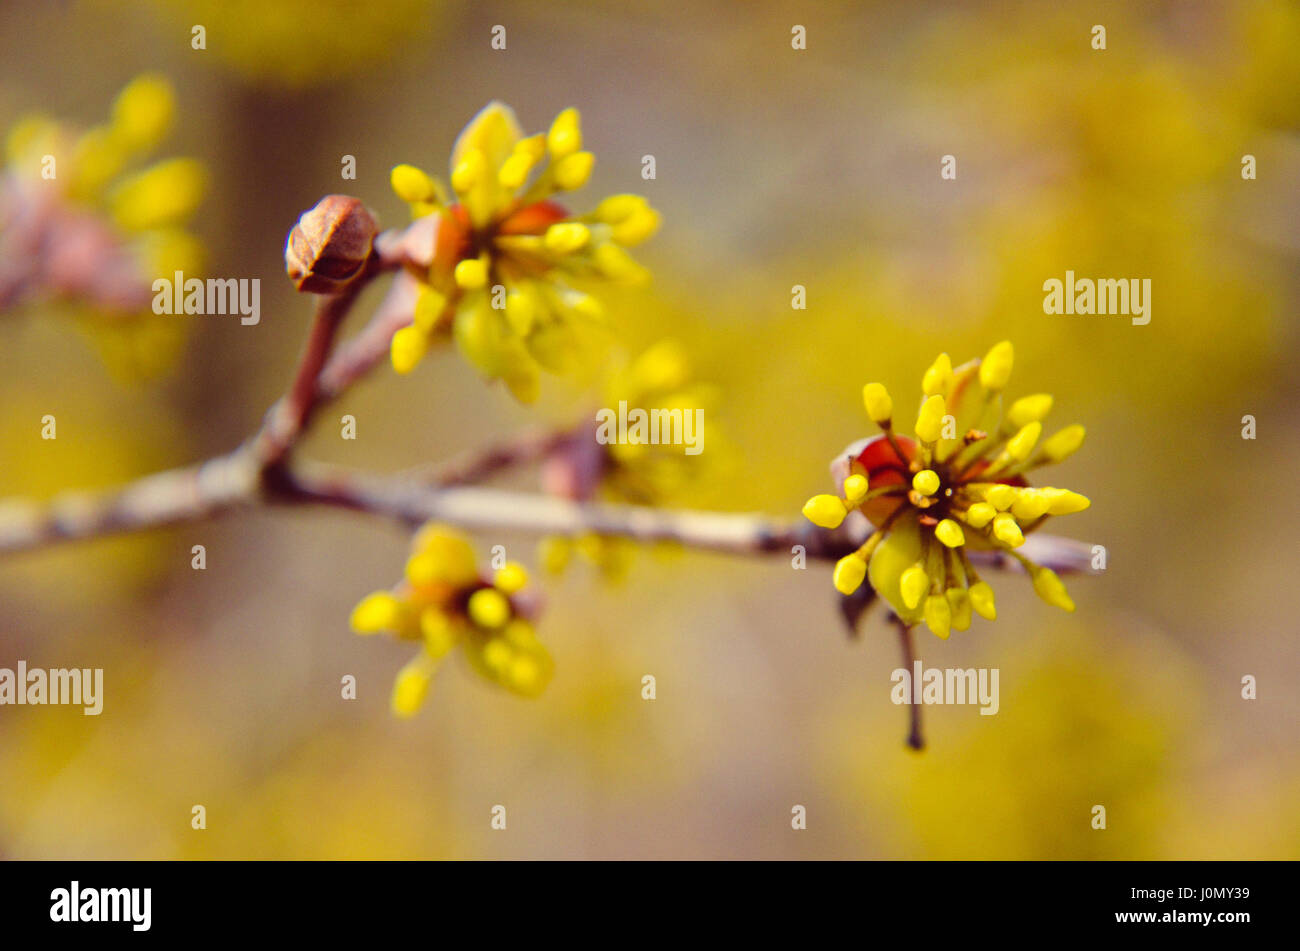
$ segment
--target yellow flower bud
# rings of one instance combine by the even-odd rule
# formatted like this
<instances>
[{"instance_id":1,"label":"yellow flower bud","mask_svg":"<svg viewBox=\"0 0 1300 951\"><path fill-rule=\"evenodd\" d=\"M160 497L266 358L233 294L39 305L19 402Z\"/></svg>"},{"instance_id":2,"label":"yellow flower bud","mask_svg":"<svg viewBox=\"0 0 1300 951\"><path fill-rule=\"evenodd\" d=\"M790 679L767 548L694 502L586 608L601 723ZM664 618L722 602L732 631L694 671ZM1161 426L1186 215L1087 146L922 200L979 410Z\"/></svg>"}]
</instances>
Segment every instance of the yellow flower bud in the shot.
<instances>
[{"instance_id":1,"label":"yellow flower bud","mask_svg":"<svg viewBox=\"0 0 1300 951\"><path fill-rule=\"evenodd\" d=\"M465 195L484 179L487 168L487 161L483 151L477 148L471 148L452 171L451 180L452 188L460 195Z\"/></svg>"},{"instance_id":2,"label":"yellow flower bud","mask_svg":"<svg viewBox=\"0 0 1300 951\"><path fill-rule=\"evenodd\" d=\"M1012 515L1008 513L1000 513L993 519L993 528L994 536L1000 541L1012 548L1018 547L1024 543L1024 536L1019 526Z\"/></svg>"},{"instance_id":3,"label":"yellow flower bud","mask_svg":"<svg viewBox=\"0 0 1300 951\"><path fill-rule=\"evenodd\" d=\"M1049 394L1042 393L1023 397L1015 401L1008 410L1007 417L1013 426L1020 428L1032 422L1041 421L1051 410L1053 403L1053 397Z\"/></svg>"},{"instance_id":4,"label":"yellow flower bud","mask_svg":"<svg viewBox=\"0 0 1300 951\"><path fill-rule=\"evenodd\" d=\"M993 621L997 618L994 594L993 590L987 583L980 581L970 587L969 592L970 601L974 611L987 620Z\"/></svg>"},{"instance_id":5,"label":"yellow flower bud","mask_svg":"<svg viewBox=\"0 0 1300 951\"><path fill-rule=\"evenodd\" d=\"M431 658L422 652L401 669L396 677L391 698L391 707L394 715L407 719L417 713L427 696L435 666Z\"/></svg>"},{"instance_id":6,"label":"yellow flower bud","mask_svg":"<svg viewBox=\"0 0 1300 951\"><path fill-rule=\"evenodd\" d=\"M391 185L396 195L405 202L411 203L433 201L436 195L436 187L431 177L420 168L407 164L399 164L393 168L390 174Z\"/></svg>"},{"instance_id":7,"label":"yellow flower bud","mask_svg":"<svg viewBox=\"0 0 1300 951\"><path fill-rule=\"evenodd\" d=\"M1065 515L1085 510L1090 507L1090 500L1081 494L1069 490L1054 488L1044 488L1040 491L1048 501L1047 513L1051 515Z\"/></svg>"},{"instance_id":8,"label":"yellow flower bud","mask_svg":"<svg viewBox=\"0 0 1300 951\"><path fill-rule=\"evenodd\" d=\"M582 146L582 138L579 110L571 107L562 111L553 122L547 135L546 143L553 160L557 160L577 152Z\"/></svg>"},{"instance_id":9,"label":"yellow flower bud","mask_svg":"<svg viewBox=\"0 0 1300 951\"><path fill-rule=\"evenodd\" d=\"M927 469L919 472L913 477L912 484L914 489L923 496L932 496L937 492L940 485L940 477L932 470Z\"/></svg>"},{"instance_id":10,"label":"yellow flower bud","mask_svg":"<svg viewBox=\"0 0 1300 951\"><path fill-rule=\"evenodd\" d=\"M637 246L655 234L660 226L660 215L655 209L646 206L611 227L610 236L614 242L627 247Z\"/></svg>"},{"instance_id":11,"label":"yellow flower bud","mask_svg":"<svg viewBox=\"0 0 1300 951\"><path fill-rule=\"evenodd\" d=\"M1040 567L1033 570L1033 585L1036 592L1045 602L1069 612L1075 611L1075 605L1062 582L1055 572L1050 569Z\"/></svg>"},{"instance_id":12,"label":"yellow flower bud","mask_svg":"<svg viewBox=\"0 0 1300 951\"><path fill-rule=\"evenodd\" d=\"M586 244L590 237L589 229L583 224L576 222L562 222L553 225L545 232L544 243L547 249L559 255L566 255L578 250Z\"/></svg>"},{"instance_id":13,"label":"yellow flower bud","mask_svg":"<svg viewBox=\"0 0 1300 951\"><path fill-rule=\"evenodd\" d=\"M440 658L449 652L455 643L455 633L450 620L443 611L435 607L428 607L420 614L420 627L426 651L432 658Z\"/></svg>"},{"instance_id":14,"label":"yellow flower bud","mask_svg":"<svg viewBox=\"0 0 1300 951\"><path fill-rule=\"evenodd\" d=\"M945 595L929 595L925 600L924 611L924 619L927 626L932 632L942 639L947 639L950 633L952 620L950 605Z\"/></svg>"},{"instance_id":15,"label":"yellow flower bud","mask_svg":"<svg viewBox=\"0 0 1300 951\"><path fill-rule=\"evenodd\" d=\"M1049 498L1039 490L1031 488L1021 490L1010 510L1011 514L1018 520L1031 523L1046 514L1049 509Z\"/></svg>"},{"instance_id":16,"label":"yellow flower bud","mask_svg":"<svg viewBox=\"0 0 1300 951\"><path fill-rule=\"evenodd\" d=\"M454 278L457 285L464 290L472 290L481 288L486 285L488 274L487 262L480 258L474 258L459 261L454 270Z\"/></svg>"},{"instance_id":17,"label":"yellow flower bud","mask_svg":"<svg viewBox=\"0 0 1300 951\"><path fill-rule=\"evenodd\" d=\"M428 336L416 326L407 326L395 332L390 344L390 354L393 367L398 374L405 374L411 372L428 350Z\"/></svg>"},{"instance_id":18,"label":"yellow flower bud","mask_svg":"<svg viewBox=\"0 0 1300 951\"><path fill-rule=\"evenodd\" d=\"M1035 421L1025 425L1008 441L1005 451L1007 456L1014 462L1021 462L1028 458L1042 432L1042 423Z\"/></svg>"},{"instance_id":19,"label":"yellow flower bud","mask_svg":"<svg viewBox=\"0 0 1300 951\"><path fill-rule=\"evenodd\" d=\"M534 157L523 151L514 151L502 164L497 175L499 184L504 188L512 191L520 188L526 181L535 163Z\"/></svg>"},{"instance_id":20,"label":"yellow flower bud","mask_svg":"<svg viewBox=\"0 0 1300 951\"><path fill-rule=\"evenodd\" d=\"M926 398L919 411L915 429L916 434L923 442L932 443L939 439L942 432L943 418L946 414L946 404L943 396L935 394Z\"/></svg>"},{"instance_id":21,"label":"yellow flower bud","mask_svg":"<svg viewBox=\"0 0 1300 951\"><path fill-rule=\"evenodd\" d=\"M377 591L363 598L354 608L350 618L350 626L357 634L372 634L384 631L395 631L400 627L404 611L403 603L388 591Z\"/></svg>"},{"instance_id":22,"label":"yellow flower bud","mask_svg":"<svg viewBox=\"0 0 1300 951\"><path fill-rule=\"evenodd\" d=\"M846 514L846 509L843 501L839 497L827 494L819 494L809 499L803 507L802 514L810 521L817 526L828 529L838 528L842 523Z\"/></svg>"},{"instance_id":23,"label":"yellow flower bud","mask_svg":"<svg viewBox=\"0 0 1300 951\"><path fill-rule=\"evenodd\" d=\"M984 493L984 500L1000 511L1005 511L1011 507L1017 497L1018 491L1015 487L999 483L991 486Z\"/></svg>"},{"instance_id":24,"label":"yellow flower bud","mask_svg":"<svg viewBox=\"0 0 1300 951\"><path fill-rule=\"evenodd\" d=\"M982 385L991 392L1001 391L1006 386L1013 367L1014 351L1010 341L1002 341L991 348L981 362L979 369L979 378Z\"/></svg>"},{"instance_id":25,"label":"yellow flower bud","mask_svg":"<svg viewBox=\"0 0 1300 951\"><path fill-rule=\"evenodd\" d=\"M867 383L863 389L863 398L865 407L869 417L876 423L880 425L888 423L892 416L892 400L884 386L878 383Z\"/></svg>"},{"instance_id":26,"label":"yellow flower bud","mask_svg":"<svg viewBox=\"0 0 1300 951\"><path fill-rule=\"evenodd\" d=\"M1081 425L1075 424L1066 427L1056 433L1044 442L1042 449L1043 455L1052 462L1060 462L1075 452L1082 444L1085 434L1085 428Z\"/></svg>"},{"instance_id":27,"label":"yellow flower bud","mask_svg":"<svg viewBox=\"0 0 1300 951\"><path fill-rule=\"evenodd\" d=\"M942 519L935 529L935 535L941 543L950 548L956 548L961 546L965 543L964 534L957 522L951 519Z\"/></svg>"},{"instance_id":28,"label":"yellow flower bud","mask_svg":"<svg viewBox=\"0 0 1300 951\"><path fill-rule=\"evenodd\" d=\"M466 609L470 618L477 626L487 629L495 629L501 627L510 618L511 610L508 600L501 592L491 588L484 588L474 592L470 597Z\"/></svg>"},{"instance_id":29,"label":"yellow flower bud","mask_svg":"<svg viewBox=\"0 0 1300 951\"><path fill-rule=\"evenodd\" d=\"M947 398L953 381L953 367L949 356L946 352L940 354L929 368L924 373L922 383L922 391L927 396L939 394Z\"/></svg>"},{"instance_id":30,"label":"yellow flower bud","mask_svg":"<svg viewBox=\"0 0 1300 951\"><path fill-rule=\"evenodd\" d=\"M965 520L972 527L978 529L982 528L990 522L997 513L993 505L986 502L980 502L971 505L966 511Z\"/></svg>"},{"instance_id":31,"label":"yellow flower bud","mask_svg":"<svg viewBox=\"0 0 1300 951\"><path fill-rule=\"evenodd\" d=\"M917 562L903 572L900 578L900 593L905 606L910 610L915 609L930 586L930 580L921 563Z\"/></svg>"},{"instance_id":32,"label":"yellow flower bud","mask_svg":"<svg viewBox=\"0 0 1300 951\"><path fill-rule=\"evenodd\" d=\"M590 178L595 158L592 152L577 152L560 159L553 168L554 181L561 190L572 191L583 187Z\"/></svg>"},{"instance_id":33,"label":"yellow flower bud","mask_svg":"<svg viewBox=\"0 0 1300 951\"><path fill-rule=\"evenodd\" d=\"M151 149L161 141L170 126L174 111L174 98L171 86L166 79L155 74L145 74L134 79L120 92L113 106L111 135L126 148L137 152Z\"/></svg>"},{"instance_id":34,"label":"yellow flower bud","mask_svg":"<svg viewBox=\"0 0 1300 951\"><path fill-rule=\"evenodd\" d=\"M967 589L959 587L953 587L944 592L950 607L952 629L959 631L964 631L970 628L972 618L972 610L971 601Z\"/></svg>"},{"instance_id":35,"label":"yellow flower bud","mask_svg":"<svg viewBox=\"0 0 1300 951\"><path fill-rule=\"evenodd\" d=\"M517 562L507 562L502 568L497 571L494 577L494 586L499 590L508 595L516 593L524 588L528 582L528 573L525 567Z\"/></svg>"},{"instance_id":36,"label":"yellow flower bud","mask_svg":"<svg viewBox=\"0 0 1300 951\"><path fill-rule=\"evenodd\" d=\"M833 572L833 584L840 593L847 596L853 594L861 585L866 573L866 561L855 553L839 559Z\"/></svg>"}]
</instances>

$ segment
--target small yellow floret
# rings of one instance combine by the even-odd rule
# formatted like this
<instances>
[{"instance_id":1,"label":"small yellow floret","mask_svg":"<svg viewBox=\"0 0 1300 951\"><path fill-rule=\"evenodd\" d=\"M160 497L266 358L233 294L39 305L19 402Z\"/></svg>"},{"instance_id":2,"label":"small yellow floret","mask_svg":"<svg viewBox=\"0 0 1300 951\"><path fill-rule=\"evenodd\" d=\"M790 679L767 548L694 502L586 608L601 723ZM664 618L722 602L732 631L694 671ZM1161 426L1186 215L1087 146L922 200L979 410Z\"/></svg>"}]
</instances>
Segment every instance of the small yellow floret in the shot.
<instances>
[{"instance_id":1,"label":"small yellow floret","mask_svg":"<svg viewBox=\"0 0 1300 951\"><path fill-rule=\"evenodd\" d=\"M470 597L467 606L467 612L474 623L481 628L494 629L501 627L509 619L511 611L509 601L501 592L491 588L485 588L477 591Z\"/></svg>"},{"instance_id":2,"label":"small yellow floret","mask_svg":"<svg viewBox=\"0 0 1300 951\"><path fill-rule=\"evenodd\" d=\"M994 593L991 587L985 582L980 581L970 587L969 592L970 601L974 611L987 620L994 621L997 617Z\"/></svg>"},{"instance_id":3,"label":"small yellow floret","mask_svg":"<svg viewBox=\"0 0 1300 951\"><path fill-rule=\"evenodd\" d=\"M879 383L867 383L863 389L863 400L867 412L872 421L880 425L888 423L892 416L892 400L884 386Z\"/></svg>"},{"instance_id":4,"label":"small yellow floret","mask_svg":"<svg viewBox=\"0 0 1300 951\"><path fill-rule=\"evenodd\" d=\"M1042 393L1023 397L1015 401L1008 410L1007 417L1013 426L1020 428L1031 422L1041 421L1051 410L1053 403L1053 397L1049 394Z\"/></svg>"},{"instance_id":5,"label":"small yellow floret","mask_svg":"<svg viewBox=\"0 0 1300 951\"><path fill-rule=\"evenodd\" d=\"M944 397L936 394L926 398L919 411L915 429L917 435L924 443L934 443L942 436L943 419L946 414L946 405Z\"/></svg>"},{"instance_id":6,"label":"small yellow floret","mask_svg":"<svg viewBox=\"0 0 1300 951\"><path fill-rule=\"evenodd\" d=\"M998 392L1005 388L1012 370L1014 359L1014 350L1010 341L1002 341L991 348L980 363L979 378L982 385L991 392Z\"/></svg>"},{"instance_id":7,"label":"small yellow floret","mask_svg":"<svg viewBox=\"0 0 1300 951\"><path fill-rule=\"evenodd\" d=\"M922 392L927 396L938 394L948 397L953 380L953 367L949 356L946 352L940 354L929 368L924 373L922 383Z\"/></svg>"},{"instance_id":8,"label":"small yellow floret","mask_svg":"<svg viewBox=\"0 0 1300 951\"><path fill-rule=\"evenodd\" d=\"M961 546L965 543L964 534L959 524L951 519L944 519L935 527L935 535L941 543L950 548L956 548Z\"/></svg>"},{"instance_id":9,"label":"small yellow floret","mask_svg":"<svg viewBox=\"0 0 1300 951\"><path fill-rule=\"evenodd\" d=\"M350 626L358 634L369 634L396 630L400 624L403 611L402 604L392 593L385 591L377 591L363 598L354 608L350 618Z\"/></svg>"},{"instance_id":10,"label":"small yellow floret","mask_svg":"<svg viewBox=\"0 0 1300 951\"><path fill-rule=\"evenodd\" d=\"M900 593L905 606L910 610L914 610L930 587L930 579L922 566L919 562L904 570L900 577Z\"/></svg>"},{"instance_id":11,"label":"small yellow floret","mask_svg":"<svg viewBox=\"0 0 1300 951\"><path fill-rule=\"evenodd\" d=\"M840 593L847 596L855 592L861 585L866 573L867 566L866 561L855 553L841 558L836 564L833 574L833 584Z\"/></svg>"},{"instance_id":12,"label":"small yellow floret","mask_svg":"<svg viewBox=\"0 0 1300 951\"><path fill-rule=\"evenodd\" d=\"M913 477L912 484L914 489L923 496L932 496L938 491L940 484L940 478L934 470L926 469L919 472Z\"/></svg>"},{"instance_id":13,"label":"small yellow floret","mask_svg":"<svg viewBox=\"0 0 1300 951\"><path fill-rule=\"evenodd\" d=\"M927 597L925 601L923 616L926 624L932 632L942 639L947 639L950 633L952 620L950 604L945 595L935 594Z\"/></svg>"},{"instance_id":14,"label":"small yellow floret","mask_svg":"<svg viewBox=\"0 0 1300 951\"><path fill-rule=\"evenodd\" d=\"M1039 567L1033 571L1033 585L1035 590L1042 599L1048 603L1069 612L1075 611L1075 605L1062 582L1055 572L1048 568Z\"/></svg>"},{"instance_id":15,"label":"small yellow floret","mask_svg":"<svg viewBox=\"0 0 1300 951\"><path fill-rule=\"evenodd\" d=\"M1008 513L999 513L993 520L993 533L997 539L1010 547L1018 547L1024 543L1024 536L1019 526L1012 515Z\"/></svg>"},{"instance_id":16,"label":"small yellow floret","mask_svg":"<svg viewBox=\"0 0 1300 951\"><path fill-rule=\"evenodd\" d=\"M827 494L820 494L809 499L803 507L802 512L807 519L822 528L831 529L838 528L845 518L846 512L844 502L839 497Z\"/></svg>"}]
</instances>

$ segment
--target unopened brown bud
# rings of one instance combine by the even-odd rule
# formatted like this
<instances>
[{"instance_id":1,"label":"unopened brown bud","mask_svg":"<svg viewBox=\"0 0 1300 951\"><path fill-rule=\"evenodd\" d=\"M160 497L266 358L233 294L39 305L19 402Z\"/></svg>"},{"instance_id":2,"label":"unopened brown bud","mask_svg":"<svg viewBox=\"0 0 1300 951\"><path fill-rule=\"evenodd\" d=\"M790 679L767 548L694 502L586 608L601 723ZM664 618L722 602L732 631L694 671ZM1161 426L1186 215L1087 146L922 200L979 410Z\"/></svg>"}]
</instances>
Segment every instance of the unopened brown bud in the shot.
<instances>
[{"instance_id":1,"label":"unopened brown bud","mask_svg":"<svg viewBox=\"0 0 1300 951\"><path fill-rule=\"evenodd\" d=\"M365 269L378 228L373 216L357 198L341 195L329 195L301 216L289 235L285 253L287 273L299 291L320 294L334 294L339 292Z\"/></svg>"}]
</instances>

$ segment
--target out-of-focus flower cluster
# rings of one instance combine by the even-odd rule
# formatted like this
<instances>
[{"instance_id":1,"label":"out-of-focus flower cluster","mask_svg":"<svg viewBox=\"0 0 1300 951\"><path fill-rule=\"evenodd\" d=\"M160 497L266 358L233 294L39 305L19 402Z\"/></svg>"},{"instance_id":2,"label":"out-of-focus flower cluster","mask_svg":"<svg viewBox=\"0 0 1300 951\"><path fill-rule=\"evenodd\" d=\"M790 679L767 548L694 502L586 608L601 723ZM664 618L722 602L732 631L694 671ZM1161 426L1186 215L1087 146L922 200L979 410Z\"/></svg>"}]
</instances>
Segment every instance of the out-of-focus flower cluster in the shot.
<instances>
[{"instance_id":1,"label":"out-of-focus flower cluster","mask_svg":"<svg viewBox=\"0 0 1300 951\"><path fill-rule=\"evenodd\" d=\"M352 628L360 634L384 633L421 644L420 650L396 677L391 704L397 716L413 716L423 704L434 675L443 658L458 647L469 665L484 678L517 694L530 697L540 694L549 682L553 669L552 659L535 634L533 619L537 606L525 590L529 574L520 563L506 562L488 578L480 573L473 547L465 536L446 526L431 523L415 534L403 581L394 590L373 592L356 605L351 618Z\"/></svg>"},{"instance_id":2,"label":"out-of-focus flower cluster","mask_svg":"<svg viewBox=\"0 0 1300 951\"><path fill-rule=\"evenodd\" d=\"M911 439L894 432L892 399L882 385L870 382L862 390L866 411L884 434L851 444L831 467L844 495L815 495L803 506L804 516L822 528L837 529L850 512L861 512L876 529L859 549L839 560L833 572L834 585L844 596L853 594L866 578L905 623L922 621L939 637L970 627L972 611L989 620L997 618L993 590L977 573L967 550L997 550L1017 559L1033 579L1034 590L1047 602L1070 612L1075 606L1057 574L1016 551L1048 517L1082 511L1090 505L1088 498L1064 488L1028 486L1026 472L1064 459L1077 450L1085 437L1082 425L1067 426L1041 442L1043 418L1052 410L1053 397L1043 392L1004 402L1003 394L1013 366L1013 345L1003 340L983 358L954 369L947 353L940 354L922 377L923 398Z\"/></svg>"},{"instance_id":3,"label":"out-of-focus flower cluster","mask_svg":"<svg viewBox=\"0 0 1300 951\"><path fill-rule=\"evenodd\" d=\"M204 195L206 172L196 159L173 158L142 165L169 132L175 109L171 85L160 76L143 74L125 87L114 102L108 122L80 132L48 116L34 115L17 121L6 137L6 166L0 176L0 311L38 302L53 302L71 311L94 336L111 368L127 373L154 373L168 364L181 338L177 322L156 319L150 310L152 280L179 270L191 275L202 270L202 247L185 226Z\"/></svg>"},{"instance_id":4,"label":"out-of-focus flower cluster","mask_svg":"<svg viewBox=\"0 0 1300 951\"><path fill-rule=\"evenodd\" d=\"M697 452L682 444L664 442L600 441L594 420L583 425L545 461L542 472L543 488L550 494L577 501L593 500L655 506L675 501L685 490L725 473L732 458L731 449L714 417L719 398L716 386L694 380L689 358L679 341L661 340L612 373L603 388L604 406L615 414L620 406L669 414L680 432L690 431ZM625 538L590 534L573 539L555 536L543 539L538 552L543 566L552 573L562 572L575 553L597 566L605 577L617 581L625 575L638 544Z\"/></svg>"},{"instance_id":5,"label":"out-of-focus flower cluster","mask_svg":"<svg viewBox=\"0 0 1300 951\"><path fill-rule=\"evenodd\" d=\"M640 195L614 195L600 202L593 212L575 216L556 197L586 185L595 160L584 148L578 110L564 109L546 132L525 137L511 109L495 101L483 109L462 132L452 151L450 189L414 165L399 165L391 172L393 190L410 205L424 253L413 268L420 285L411 325L396 332L391 345L392 365L401 373L412 371L432 345L453 337L466 359L491 380L502 379L517 399L531 403L538 395L540 369L569 374L591 364L600 350L604 311L589 289L604 282L641 282L647 272L624 250L647 239L658 229L659 216Z\"/></svg>"}]
</instances>

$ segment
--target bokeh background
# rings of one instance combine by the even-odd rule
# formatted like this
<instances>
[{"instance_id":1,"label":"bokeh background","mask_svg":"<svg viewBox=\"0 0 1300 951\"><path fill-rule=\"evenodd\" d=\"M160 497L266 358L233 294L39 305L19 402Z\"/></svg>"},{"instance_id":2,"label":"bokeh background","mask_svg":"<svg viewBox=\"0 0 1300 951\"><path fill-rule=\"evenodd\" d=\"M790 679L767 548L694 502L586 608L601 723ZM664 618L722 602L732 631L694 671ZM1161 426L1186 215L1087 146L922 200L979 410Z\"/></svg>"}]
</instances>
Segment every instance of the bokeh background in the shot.
<instances>
[{"instance_id":1,"label":"bokeh background","mask_svg":"<svg viewBox=\"0 0 1300 951\"><path fill-rule=\"evenodd\" d=\"M0 126L36 109L90 125L133 75L158 70L176 85L181 110L168 149L209 166L209 194L195 222L212 273L262 279L262 323L195 317L169 372L143 380L108 371L92 333L49 308L0 315L0 496L106 484L228 450L253 428L286 381L310 317L283 275L283 239L298 214L330 191L358 194L388 226L406 223L387 171L401 161L441 170L459 127L492 97L511 103L530 132L577 104L598 166L578 208L608 192L641 191L663 212L664 228L637 256L656 274L651 290L618 304L615 317L633 348L673 334L722 394L718 412L740 464L689 491L682 503L795 516L806 496L826 489L829 456L867 431L859 387L878 378L911 413L922 370L940 349L962 360L1009 336L1018 350L1012 391L1056 393L1055 421L1086 423L1090 441L1052 479L1091 496L1094 505L1056 530L1108 547L1109 570L1071 583L1079 611L1067 617L1037 600L1024 578L996 579L1000 619L942 642L919 631L927 665L999 667L1002 712L982 718L975 707L926 708L929 748L919 756L903 747L905 711L888 700L898 644L878 614L850 641L838 617L827 566L641 551L620 584L580 565L550 583L541 636L556 657L557 677L540 700L518 700L449 663L416 720L392 719L387 694L409 648L348 632L351 604L400 575L408 538L388 523L323 510L274 511L0 560L0 665L104 667L105 714L55 707L0 707L0 856L19 858L1300 858L1295 468L1300 462L1294 374L1300 211L1300 9L1288 2L564 4L424 2L49 2L9 0L0 9ZM387 472L434 461L540 419L571 420L583 395L549 379L541 407L524 410L447 352L400 380L385 366L325 415L304 453ZM1041 283L1065 272L1153 280L1152 322L1043 315ZM531 560L534 539L504 535L479 539ZM359 439L338 439L339 414L357 416ZM57 414L58 440L37 438L42 414ZM507 805L509 831L489 830L489 809ZM939 180L941 155L957 155L958 180ZM359 699L340 700L342 675L358 677ZM1257 156L1258 181L1241 180L1242 154ZM808 309L791 311L791 285L807 286ZM190 570L191 545L207 546L207 570ZM340 181L342 155L357 156L357 180ZM639 699L645 673L658 677L658 700ZM808 808L807 831L789 828L794 803ZM194 23L207 26L207 50L189 48ZM657 157L657 180L640 180L642 155ZM193 804L207 807L208 829L190 830ZM808 50L791 50L792 25L807 27ZM1240 699L1245 674L1259 678L1258 700ZM507 51L488 45L495 23L507 26ZM1090 828L1092 805L1107 806L1108 829ZM1107 51L1088 45L1096 23L1107 26ZM1240 438L1246 413L1258 418L1258 440Z\"/></svg>"}]
</instances>

